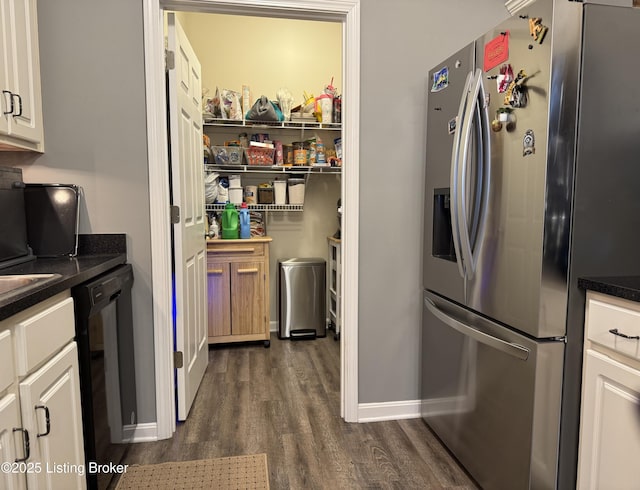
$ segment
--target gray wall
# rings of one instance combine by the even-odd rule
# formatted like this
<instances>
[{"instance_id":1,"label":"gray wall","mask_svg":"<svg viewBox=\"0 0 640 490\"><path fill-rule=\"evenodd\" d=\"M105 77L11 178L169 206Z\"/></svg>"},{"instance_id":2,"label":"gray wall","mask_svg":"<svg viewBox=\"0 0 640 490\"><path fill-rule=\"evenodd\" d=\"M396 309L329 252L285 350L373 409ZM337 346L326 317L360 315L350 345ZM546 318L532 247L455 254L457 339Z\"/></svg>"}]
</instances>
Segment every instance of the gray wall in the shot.
<instances>
[{"instance_id":1,"label":"gray wall","mask_svg":"<svg viewBox=\"0 0 640 490\"><path fill-rule=\"evenodd\" d=\"M45 154L5 153L0 156L1 164L22 166L25 181L74 183L82 186L84 193L80 221L80 233L127 233L128 259L134 269L133 297L138 401L138 422L156 421L155 401L154 348L151 280L151 246L147 159L142 2L127 0L58 0L54 1L40 0L38 4L38 13L44 124Z\"/></svg>"},{"instance_id":2,"label":"gray wall","mask_svg":"<svg viewBox=\"0 0 640 490\"><path fill-rule=\"evenodd\" d=\"M420 344L422 273L423 182L426 141L426 95L428 91L428 71L443 59L470 42L508 16L502 0L480 0L471 2L463 0L393 0L375 1L361 0L361 103L359 299L359 403L411 400L419 399Z\"/></svg>"},{"instance_id":3,"label":"gray wall","mask_svg":"<svg viewBox=\"0 0 640 490\"><path fill-rule=\"evenodd\" d=\"M363 0L361 7L361 137L359 350L361 403L419 399L418 383L421 306L422 189L425 147L425 114L428 70L440 60L507 16L501 0L428 0ZM42 156L9 154L0 156L0 164L20 164L29 180L52 180L83 185L86 195L81 231L87 233L126 232L130 260L135 268L134 301L139 397L139 419L144 423L155 419L151 274L143 54L142 1L125 0L39 0L39 14L46 153Z\"/></svg>"}]
</instances>

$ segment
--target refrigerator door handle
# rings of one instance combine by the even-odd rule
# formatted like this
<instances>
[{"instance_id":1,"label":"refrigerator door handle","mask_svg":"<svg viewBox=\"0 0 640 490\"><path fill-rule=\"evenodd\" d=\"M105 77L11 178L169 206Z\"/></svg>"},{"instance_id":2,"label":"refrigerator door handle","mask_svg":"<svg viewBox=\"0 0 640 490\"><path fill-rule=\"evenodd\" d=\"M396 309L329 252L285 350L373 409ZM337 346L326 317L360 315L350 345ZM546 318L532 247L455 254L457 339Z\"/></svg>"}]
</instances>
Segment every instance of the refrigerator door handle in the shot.
<instances>
[{"instance_id":1,"label":"refrigerator door handle","mask_svg":"<svg viewBox=\"0 0 640 490\"><path fill-rule=\"evenodd\" d=\"M466 324L444 312L429 298L425 296L424 301L427 308L431 313L447 325L462 334L507 354L524 361L528 359L529 353L529 349L514 343L508 342L483 332Z\"/></svg>"},{"instance_id":2,"label":"refrigerator door handle","mask_svg":"<svg viewBox=\"0 0 640 490\"><path fill-rule=\"evenodd\" d=\"M477 266L477 256L473 252L471 233L474 235L473 244L480 243L484 221L488 204L490 165L490 143L488 114L485 102L485 94L482 76L482 70L477 69L473 77L469 91L472 105L467 115L467 121L463 124L464 130L464 144L462 150L462 169L458 174L459 203L456 208L459 214L458 223L461 249L467 275L467 279L471 279L475 273ZM474 206L472 228L469 227L468 207L467 182L469 171L469 157L472 129L474 119L476 123L478 144L478 151L476 163L476 177L481 184L475 193L476 199Z\"/></svg>"},{"instance_id":3,"label":"refrigerator door handle","mask_svg":"<svg viewBox=\"0 0 640 490\"><path fill-rule=\"evenodd\" d=\"M465 257L463 256L461 244L461 233L459 223L459 194L461 190L459 184L461 142L465 129L464 125L467 120L467 116L469 109L469 90L474 77L473 72L469 72L465 83L457 117L458 125L456 129L452 151L450 183L450 194L452 237L457 260L458 267L461 277L466 278L466 274Z\"/></svg>"},{"instance_id":4,"label":"refrigerator door handle","mask_svg":"<svg viewBox=\"0 0 640 490\"><path fill-rule=\"evenodd\" d=\"M463 144L461 148L462 155L457 162L460 166L457 176L457 204L456 208L460 242L461 253L467 280L471 279L475 271L470 243L467 210L468 201L467 192L468 164L472 129L479 89L480 82L477 72L471 74L470 84L467 88L467 110L465 114L465 119L462 125L462 132Z\"/></svg>"}]
</instances>

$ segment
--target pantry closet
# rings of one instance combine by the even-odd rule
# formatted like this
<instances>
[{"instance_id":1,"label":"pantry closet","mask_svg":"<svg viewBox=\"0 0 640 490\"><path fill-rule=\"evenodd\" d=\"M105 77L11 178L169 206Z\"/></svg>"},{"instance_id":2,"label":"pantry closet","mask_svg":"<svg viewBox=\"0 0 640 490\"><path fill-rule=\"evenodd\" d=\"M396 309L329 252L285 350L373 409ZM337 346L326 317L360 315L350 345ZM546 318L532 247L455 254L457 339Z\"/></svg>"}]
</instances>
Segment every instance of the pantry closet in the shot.
<instances>
[{"instance_id":1,"label":"pantry closet","mask_svg":"<svg viewBox=\"0 0 640 490\"><path fill-rule=\"evenodd\" d=\"M304 95L321 95L326 85L332 85L341 94L342 74L342 23L189 12L177 12L176 16L201 63L203 95L206 100L226 89L240 92L244 86L250 90L251 103L263 95L275 101L278 92L285 88L293 97L293 106L304 103ZM341 195L341 165L323 166L313 164L279 169L248 164L245 157L240 167L217 165L209 153L209 165L205 165L208 175L215 173L222 178L231 177L245 189L265 183L300 178L304 185L303 202L289 194L285 206L260 206L267 234L272 240L269 253L270 327L272 332L277 330L278 260L294 257L323 257L327 262L327 271L331 263L330 250L334 250L336 240L328 241L338 230L337 202ZM272 125L264 125L247 121L224 121L206 116L202 133L209 137L211 149L222 151L225 144L237 142L246 136L278 141L285 145L306 140L320 140L332 155L341 137L341 123L333 124L295 121ZM219 204L207 204L208 212L219 216L223 206ZM328 291L327 298L333 298L330 310L335 314L337 307L335 295Z\"/></svg>"},{"instance_id":2,"label":"pantry closet","mask_svg":"<svg viewBox=\"0 0 640 490\"><path fill-rule=\"evenodd\" d=\"M343 217L342 246L343 265L342 285L343 327L340 338L341 356L341 417L348 422L358 422L358 329L359 169L360 6L358 0L343 0L339 3L327 0L192 0L150 0L143 4L146 88L149 164L149 180L151 232L160 239L152 241L152 283L156 300L154 308L154 349L156 369L157 434L160 439L171 437L176 430L175 405L173 336L175 332L172 323L165 321L173 314L171 243L166 240L170 237L171 204L167 190L169 165L166 149L169 142L165 104L166 45L164 41L163 15L167 10L266 16L277 18L309 19L335 22L341 25L342 41L342 88L338 87L344 97L342 103L342 128L344 164L341 170ZM230 42L226 41L221 46L227 47Z\"/></svg>"}]
</instances>

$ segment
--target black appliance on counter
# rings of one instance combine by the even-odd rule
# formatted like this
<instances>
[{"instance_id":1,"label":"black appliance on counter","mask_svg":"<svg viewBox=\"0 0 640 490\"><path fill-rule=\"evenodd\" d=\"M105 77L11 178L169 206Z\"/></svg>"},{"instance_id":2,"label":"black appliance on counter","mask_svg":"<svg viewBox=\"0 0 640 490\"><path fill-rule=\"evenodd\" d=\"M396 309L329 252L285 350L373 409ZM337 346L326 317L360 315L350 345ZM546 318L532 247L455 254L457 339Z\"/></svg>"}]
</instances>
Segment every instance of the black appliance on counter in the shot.
<instances>
[{"instance_id":1,"label":"black appliance on counter","mask_svg":"<svg viewBox=\"0 0 640 490\"><path fill-rule=\"evenodd\" d=\"M72 289L71 293L75 301L76 329L76 340L78 345L80 384L86 465L93 461L99 464L119 463L125 454L129 437L125 426L135 427L137 420L137 410L134 356L133 323L131 289L133 281L132 265L124 264ZM108 488L113 474L91 474L87 472L88 489Z\"/></svg>"},{"instance_id":2,"label":"black appliance on counter","mask_svg":"<svg viewBox=\"0 0 640 490\"><path fill-rule=\"evenodd\" d=\"M80 189L77 185L61 184L26 183L24 187L24 196L28 243L36 257L77 256L80 193Z\"/></svg>"},{"instance_id":3,"label":"black appliance on counter","mask_svg":"<svg viewBox=\"0 0 640 490\"><path fill-rule=\"evenodd\" d=\"M25 185L22 178L22 170L18 168L0 168L0 267L5 267L36 259L28 245L25 212L24 191Z\"/></svg>"}]
</instances>

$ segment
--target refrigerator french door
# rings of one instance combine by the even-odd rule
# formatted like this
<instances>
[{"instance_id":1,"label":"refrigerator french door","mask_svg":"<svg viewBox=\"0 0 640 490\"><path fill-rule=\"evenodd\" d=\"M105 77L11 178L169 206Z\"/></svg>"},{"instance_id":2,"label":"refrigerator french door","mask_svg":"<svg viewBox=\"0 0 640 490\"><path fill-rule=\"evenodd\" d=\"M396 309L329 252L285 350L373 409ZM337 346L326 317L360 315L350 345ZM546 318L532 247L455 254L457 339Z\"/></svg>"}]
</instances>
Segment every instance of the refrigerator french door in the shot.
<instances>
[{"instance_id":1,"label":"refrigerator french door","mask_svg":"<svg viewBox=\"0 0 640 490\"><path fill-rule=\"evenodd\" d=\"M475 60L475 44L470 44L446 60L429 74L434 87L428 97L427 152L427 161L435 163L426 167L426 187L424 237L424 287L436 290L441 294L458 302L464 302L464 278L458 273L457 256L451 221L451 165L453 141L456 134L457 117L463 92L467 85L468 74L473 71ZM440 144L429 144L437 140Z\"/></svg>"}]
</instances>

